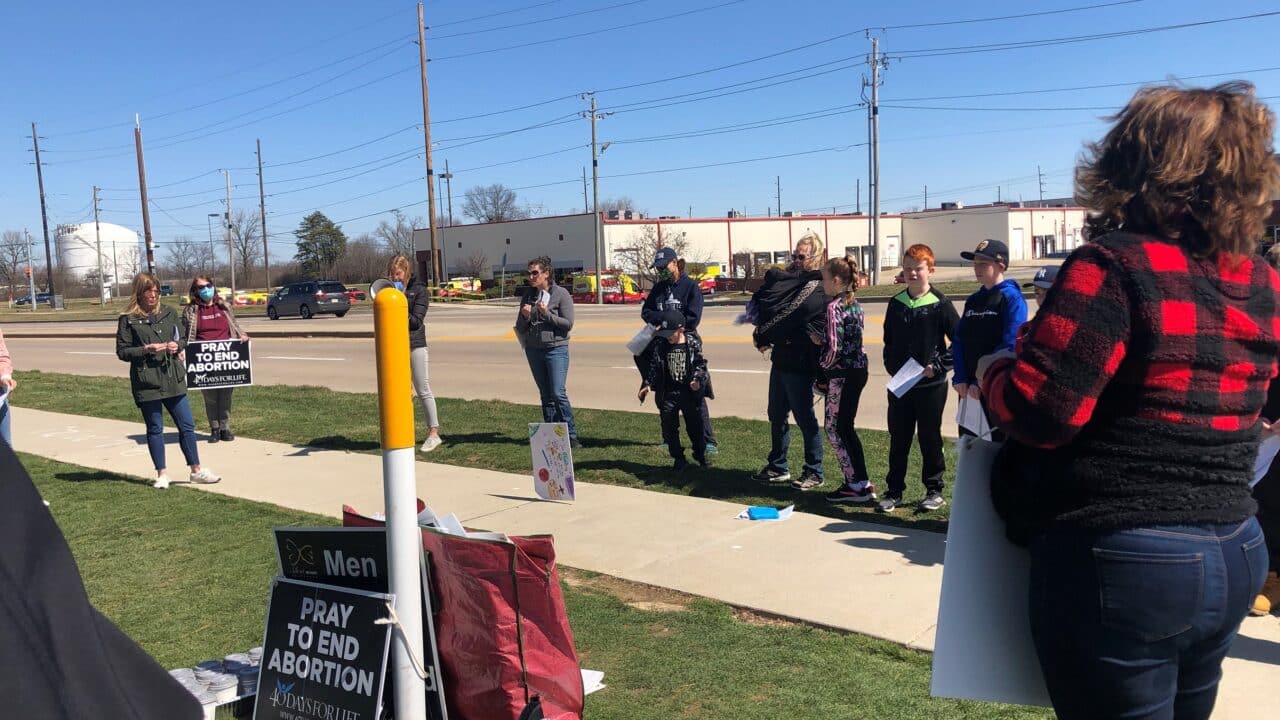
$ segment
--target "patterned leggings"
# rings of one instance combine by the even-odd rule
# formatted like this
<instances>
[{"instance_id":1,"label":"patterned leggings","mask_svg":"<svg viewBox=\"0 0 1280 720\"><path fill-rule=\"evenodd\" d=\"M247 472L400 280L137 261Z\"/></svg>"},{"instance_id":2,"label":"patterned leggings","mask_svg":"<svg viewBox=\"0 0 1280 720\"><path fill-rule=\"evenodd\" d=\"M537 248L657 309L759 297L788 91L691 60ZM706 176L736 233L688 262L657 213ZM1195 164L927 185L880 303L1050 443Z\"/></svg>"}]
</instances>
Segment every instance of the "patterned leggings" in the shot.
<instances>
[{"instance_id":1,"label":"patterned leggings","mask_svg":"<svg viewBox=\"0 0 1280 720\"><path fill-rule=\"evenodd\" d=\"M829 382L825 405L825 432L835 454L846 483L855 483L869 480L863 447L854 425L860 397L868 379L868 369L861 368L847 371L845 377L833 378Z\"/></svg>"}]
</instances>

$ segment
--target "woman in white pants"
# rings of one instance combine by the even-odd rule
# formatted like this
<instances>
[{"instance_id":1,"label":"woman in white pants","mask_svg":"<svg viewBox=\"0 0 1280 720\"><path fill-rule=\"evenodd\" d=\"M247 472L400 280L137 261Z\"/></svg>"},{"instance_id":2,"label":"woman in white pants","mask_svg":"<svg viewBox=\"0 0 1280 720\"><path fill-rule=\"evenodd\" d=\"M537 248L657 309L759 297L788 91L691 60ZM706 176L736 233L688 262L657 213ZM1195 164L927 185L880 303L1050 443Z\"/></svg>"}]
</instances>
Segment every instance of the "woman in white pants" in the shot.
<instances>
[{"instance_id":1,"label":"woman in white pants","mask_svg":"<svg viewBox=\"0 0 1280 720\"><path fill-rule=\"evenodd\" d=\"M425 284L418 278L410 275L411 263L405 256L397 254L391 259L388 269L388 277L398 289L405 293L409 307L408 317L410 336L412 380L415 392L423 407L430 430L429 435L421 446L421 452L430 452L443 444L439 434L439 423L436 403L429 384L428 367L428 354L425 329L429 298L429 292Z\"/></svg>"}]
</instances>

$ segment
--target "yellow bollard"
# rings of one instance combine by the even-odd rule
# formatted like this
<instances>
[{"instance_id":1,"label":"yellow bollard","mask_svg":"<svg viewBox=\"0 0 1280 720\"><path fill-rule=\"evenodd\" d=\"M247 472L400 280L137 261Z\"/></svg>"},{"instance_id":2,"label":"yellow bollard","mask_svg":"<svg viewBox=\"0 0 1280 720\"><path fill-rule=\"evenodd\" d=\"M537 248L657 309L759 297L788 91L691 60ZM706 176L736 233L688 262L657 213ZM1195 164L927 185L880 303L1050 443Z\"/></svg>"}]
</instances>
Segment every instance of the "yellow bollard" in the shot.
<instances>
[{"instance_id":1,"label":"yellow bollard","mask_svg":"<svg viewBox=\"0 0 1280 720\"><path fill-rule=\"evenodd\" d=\"M424 644L420 567L422 548L417 521L417 497L414 459L415 441L407 299L401 291L390 287L379 290L374 297L375 337L381 435L390 592L395 595L395 603L401 631L395 644L390 671L394 684L395 717L407 720L426 720L426 684L415 668L415 659L421 666Z\"/></svg>"}]
</instances>

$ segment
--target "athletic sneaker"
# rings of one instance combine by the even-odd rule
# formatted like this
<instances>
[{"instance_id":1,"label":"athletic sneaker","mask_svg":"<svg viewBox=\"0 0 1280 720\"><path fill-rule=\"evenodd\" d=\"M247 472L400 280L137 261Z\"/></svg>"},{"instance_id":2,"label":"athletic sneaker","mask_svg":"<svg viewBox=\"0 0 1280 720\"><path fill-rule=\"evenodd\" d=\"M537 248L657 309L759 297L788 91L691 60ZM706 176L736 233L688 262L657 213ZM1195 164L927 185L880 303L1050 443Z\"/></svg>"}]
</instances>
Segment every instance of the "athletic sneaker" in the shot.
<instances>
[{"instance_id":1,"label":"athletic sneaker","mask_svg":"<svg viewBox=\"0 0 1280 720\"><path fill-rule=\"evenodd\" d=\"M946 505L946 502L940 493L936 492L929 492L924 500L919 503L919 509L923 511L935 511Z\"/></svg>"},{"instance_id":2,"label":"athletic sneaker","mask_svg":"<svg viewBox=\"0 0 1280 720\"><path fill-rule=\"evenodd\" d=\"M824 478L820 475L806 468L798 479L792 481L791 486L795 489L803 491L808 491L816 489L820 487L824 484Z\"/></svg>"},{"instance_id":3,"label":"athletic sneaker","mask_svg":"<svg viewBox=\"0 0 1280 720\"><path fill-rule=\"evenodd\" d=\"M203 467L197 472L190 473L189 482L196 484L213 484L218 482L222 479L207 467Z\"/></svg>"},{"instance_id":4,"label":"athletic sneaker","mask_svg":"<svg viewBox=\"0 0 1280 720\"><path fill-rule=\"evenodd\" d=\"M845 503L864 504L874 502L876 498L873 485L869 483L852 483L846 482L834 491L825 496L826 500L833 503Z\"/></svg>"},{"instance_id":5,"label":"athletic sneaker","mask_svg":"<svg viewBox=\"0 0 1280 720\"><path fill-rule=\"evenodd\" d=\"M167 489L170 485L171 482L169 477L165 474L156 478L152 486L157 489Z\"/></svg>"},{"instance_id":6,"label":"athletic sneaker","mask_svg":"<svg viewBox=\"0 0 1280 720\"><path fill-rule=\"evenodd\" d=\"M682 471L686 469L689 465L688 461L684 457L674 459L672 469L675 471Z\"/></svg>"},{"instance_id":7,"label":"athletic sneaker","mask_svg":"<svg viewBox=\"0 0 1280 720\"><path fill-rule=\"evenodd\" d=\"M424 442L421 447L421 452L430 452L438 447L443 443L439 436L429 436Z\"/></svg>"},{"instance_id":8,"label":"athletic sneaker","mask_svg":"<svg viewBox=\"0 0 1280 720\"><path fill-rule=\"evenodd\" d=\"M899 507L902 505L902 497L886 496L877 504L877 511L887 513L892 513Z\"/></svg>"},{"instance_id":9,"label":"athletic sneaker","mask_svg":"<svg viewBox=\"0 0 1280 720\"><path fill-rule=\"evenodd\" d=\"M779 485L787 483L791 480L791 475L786 471L777 469L771 466L767 466L760 471L751 475L751 479L756 482L771 485Z\"/></svg>"},{"instance_id":10,"label":"athletic sneaker","mask_svg":"<svg viewBox=\"0 0 1280 720\"><path fill-rule=\"evenodd\" d=\"M705 451L706 455L713 455L718 454L718 445L714 442L707 442Z\"/></svg>"}]
</instances>

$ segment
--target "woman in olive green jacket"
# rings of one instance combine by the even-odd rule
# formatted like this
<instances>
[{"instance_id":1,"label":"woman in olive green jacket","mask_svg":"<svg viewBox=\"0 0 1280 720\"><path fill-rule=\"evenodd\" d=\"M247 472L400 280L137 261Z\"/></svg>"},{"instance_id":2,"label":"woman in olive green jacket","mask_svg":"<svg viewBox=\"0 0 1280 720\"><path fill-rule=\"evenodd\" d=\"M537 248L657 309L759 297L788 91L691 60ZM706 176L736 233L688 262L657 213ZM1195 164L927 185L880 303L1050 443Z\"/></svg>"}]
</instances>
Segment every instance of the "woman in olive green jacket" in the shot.
<instances>
[{"instance_id":1,"label":"woman in olive green jacket","mask_svg":"<svg viewBox=\"0 0 1280 720\"><path fill-rule=\"evenodd\" d=\"M147 445L156 471L155 488L166 489L171 482L167 474L163 433L163 412L166 408L179 430L179 443L191 472L189 480L193 483L216 483L221 479L208 468L200 467L193 417L186 394L186 370L183 354L186 344L179 315L174 309L159 304L159 282L149 273L139 273L134 281L132 298L126 312L119 317L116 354L122 361L129 362L131 387L135 402L141 409L146 426Z\"/></svg>"}]
</instances>

